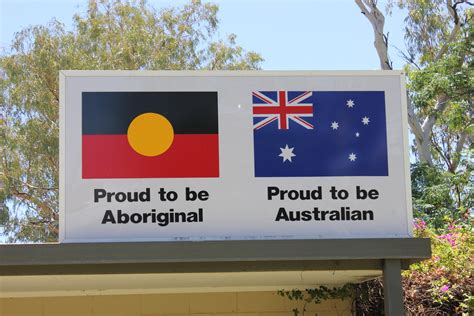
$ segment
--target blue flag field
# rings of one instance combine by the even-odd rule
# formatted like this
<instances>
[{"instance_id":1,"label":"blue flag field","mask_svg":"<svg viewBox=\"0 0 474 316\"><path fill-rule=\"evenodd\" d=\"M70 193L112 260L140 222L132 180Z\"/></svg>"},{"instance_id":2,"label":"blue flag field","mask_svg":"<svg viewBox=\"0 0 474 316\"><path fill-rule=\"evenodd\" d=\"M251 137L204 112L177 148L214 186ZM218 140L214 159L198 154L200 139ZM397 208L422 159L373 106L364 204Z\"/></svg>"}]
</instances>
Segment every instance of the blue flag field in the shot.
<instances>
[{"instance_id":1,"label":"blue flag field","mask_svg":"<svg viewBox=\"0 0 474 316\"><path fill-rule=\"evenodd\" d=\"M253 107L255 177L319 177L342 176L388 176L387 139L384 92L380 91L255 91L252 93Z\"/></svg>"}]
</instances>

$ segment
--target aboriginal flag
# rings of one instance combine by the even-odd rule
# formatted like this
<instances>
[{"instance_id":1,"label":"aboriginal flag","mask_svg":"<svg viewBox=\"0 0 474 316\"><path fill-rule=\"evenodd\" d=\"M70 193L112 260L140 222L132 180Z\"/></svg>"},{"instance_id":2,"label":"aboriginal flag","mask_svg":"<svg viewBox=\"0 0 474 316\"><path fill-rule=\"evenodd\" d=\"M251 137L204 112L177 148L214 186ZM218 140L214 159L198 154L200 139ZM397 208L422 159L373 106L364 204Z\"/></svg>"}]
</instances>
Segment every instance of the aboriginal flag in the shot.
<instances>
[{"instance_id":1,"label":"aboriginal flag","mask_svg":"<svg viewBox=\"0 0 474 316\"><path fill-rule=\"evenodd\" d=\"M87 179L114 178L174 178L219 177L217 92L82 92L82 178Z\"/></svg>"}]
</instances>

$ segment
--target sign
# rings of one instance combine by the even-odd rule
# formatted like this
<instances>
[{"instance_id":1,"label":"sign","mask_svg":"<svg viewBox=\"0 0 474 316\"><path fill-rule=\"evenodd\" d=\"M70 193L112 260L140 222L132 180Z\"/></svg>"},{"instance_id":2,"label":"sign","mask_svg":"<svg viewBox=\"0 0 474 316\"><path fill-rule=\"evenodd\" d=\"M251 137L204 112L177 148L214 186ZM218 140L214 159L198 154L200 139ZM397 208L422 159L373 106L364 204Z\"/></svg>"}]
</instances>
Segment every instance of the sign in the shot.
<instances>
[{"instance_id":1,"label":"sign","mask_svg":"<svg viewBox=\"0 0 474 316\"><path fill-rule=\"evenodd\" d=\"M62 71L60 77L60 241L68 242L281 239L412 237L405 90L402 72L392 71L338 72L146 72L114 71Z\"/></svg>"}]
</instances>

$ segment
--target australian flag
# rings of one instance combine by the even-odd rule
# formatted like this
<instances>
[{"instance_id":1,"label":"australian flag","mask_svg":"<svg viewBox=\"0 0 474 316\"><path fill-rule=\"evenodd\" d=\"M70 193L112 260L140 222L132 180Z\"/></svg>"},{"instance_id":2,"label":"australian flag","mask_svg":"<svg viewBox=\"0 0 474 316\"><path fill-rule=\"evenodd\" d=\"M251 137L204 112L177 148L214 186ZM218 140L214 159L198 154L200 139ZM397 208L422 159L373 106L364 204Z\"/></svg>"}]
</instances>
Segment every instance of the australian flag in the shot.
<instances>
[{"instance_id":1,"label":"australian flag","mask_svg":"<svg viewBox=\"0 0 474 316\"><path fill-rule=\"evenodd\" d=\"M387 144L385 108L385 97L383 91L256 91L252 92L253 106L255 177L356 176L388 176Z\"/></svg>"}]
</instances>

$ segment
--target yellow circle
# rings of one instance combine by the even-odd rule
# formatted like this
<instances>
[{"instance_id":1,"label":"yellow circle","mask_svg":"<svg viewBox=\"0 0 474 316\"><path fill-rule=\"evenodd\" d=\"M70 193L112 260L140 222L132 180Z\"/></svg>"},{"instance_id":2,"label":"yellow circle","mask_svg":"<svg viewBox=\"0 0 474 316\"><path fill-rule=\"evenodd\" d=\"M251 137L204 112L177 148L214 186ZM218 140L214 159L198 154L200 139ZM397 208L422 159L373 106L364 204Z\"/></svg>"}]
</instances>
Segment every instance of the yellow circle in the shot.
<instances>
[{"instance_id":1,"label":"yellow circle","mask_svg":"<svg viewBox=\"0 0 474 316\"><path fill-rule=\"evenodd\" d=\"M154 113L144 113L134 118L128 128L127 134L128 142L135 151L141 155L151 157L160 155L167 151L173 143L174 135L173 125L162 115Z\"/></svg>"}]
</instances>

